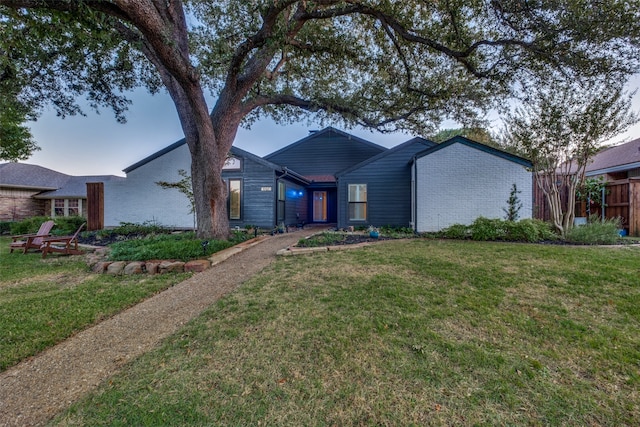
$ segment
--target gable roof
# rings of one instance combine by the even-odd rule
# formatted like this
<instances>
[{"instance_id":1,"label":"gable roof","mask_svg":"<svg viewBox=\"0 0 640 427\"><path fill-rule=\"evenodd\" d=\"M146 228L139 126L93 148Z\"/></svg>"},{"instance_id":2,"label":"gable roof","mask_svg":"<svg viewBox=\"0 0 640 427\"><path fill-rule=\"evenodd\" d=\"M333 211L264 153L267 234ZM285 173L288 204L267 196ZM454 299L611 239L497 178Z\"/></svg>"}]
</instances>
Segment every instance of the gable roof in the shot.
<instances>
[{"instance_id":1,"label":"gable roof","mask_svg":"<svg viewBox=\"0 0 640 427\"><path fill-rule=\"evenodd\" d=\"M591 163L587 165L586 171L588 175L593 175L623 171L631 169L640 168L640 138L623 144L607 148L600 152L594 156Z\"/></svg>"},{"instance_id":2,"label":"gable roof","mask_svg":"<svg viewBox=\"0 0 640 427\"><path fill-rule=\"evenodd\" d=\"M49 169L36 165L23 163L11 162L9 163L0 164L0 186L5 187L40 190L54 190L63 186L71 177L71 176Z\"/></svg>"},{"instance_id":3,"label":"gable roof","mask_svg":"<svg viewBox=\"0 0 640 427\"><path fill-rule=\"evenodd\" d=\"M33 197L42 199L55 198L82 198L86 197L86 182L102 182L114 180L121 180L126 178L110 175L86 176L72 176L39 166L23 163L6 163L0 165L0 187L6 187L20 189L28 189L43 192Z\"/></svg>"},{"instance_id":4,"label":"gable roof","mask_svg":"<svg viewBox=\"0 0 640 427\"><path fill-rule=\"evenodd\" d=\"M102 182L122 180L126 178L112 175L99 175L95 176L70 176L68 181L61 187L52 191L47 191L36 196L34 198L42 199L65 198L85 198L87 195L86 184L92 182Z\"/></svg>"},{"instance_id":5,"label":"gable roof","mask_svg":"<svg viewBox=\"0 0 640 427\"><path fill-rule=\"evenodd\" d=\"M415 158L420 158L426 156L455 144L461 144L481 151L530 168L532 165L530 161L521 157L507 152L469 139L463 136L455 136L435 146L417 154Z\"/></svg>"},{"instance_id":6,"label":"gable roof","mask_svg":"<svg viewBox=\"0 0 640 427\"><path fill-rule=\"evenodd\" d=\"M165 154L166 154L186 144L186 140L187 139L183 138L170 145L154 153L131 165L124 169L123 168L123 172L128 173L152 161L153 160L158 158Z\"/></svg>"},{"instance_id":7,"label":"gable roof","mask_svg":"<svg viewBox=\"0 0 640 427\"><path fill-rule=\"evenodd\" d=\"M186 139L183 138L162 149L123 169L123 172L128 173L160 157L186 144ZM282 168L274 163L268 161L252 153L234 146L233 145L230 151L233 155L249 158L252 160L262 164L275 170L281 170Z\"/></svg>"},{"instance_id":8,"label":"gable roof","mask_svg":"<svg viewBox=\"0 0 640 427\"><path fill-rule=\"evenodd\" d=\"M332 133L338 136L341 136L345 138L375 149L383 151L388 150L384 147L379 145L345 132L330 126L318 131L311 131L308 136L299 140L263 157L267 159L271 158L309 142L313 140L328 136Z\"/></svg>"},{"instance_id":9,"label":"gable roof","mask_svg":"<svg viewBox=\"0 0 640 427\"><path fill-rule=\"evenodd\" d=\"M398 152L411 146L415 144L423 145L425 149L431 148L437 145L435 142L419 137L415 137L403 143L389 149L381 153L353 166L341 171L336 174L337 177L341 176L353 171L361 168L369 164L387 156Z\"/></svg>"}]
</instances>

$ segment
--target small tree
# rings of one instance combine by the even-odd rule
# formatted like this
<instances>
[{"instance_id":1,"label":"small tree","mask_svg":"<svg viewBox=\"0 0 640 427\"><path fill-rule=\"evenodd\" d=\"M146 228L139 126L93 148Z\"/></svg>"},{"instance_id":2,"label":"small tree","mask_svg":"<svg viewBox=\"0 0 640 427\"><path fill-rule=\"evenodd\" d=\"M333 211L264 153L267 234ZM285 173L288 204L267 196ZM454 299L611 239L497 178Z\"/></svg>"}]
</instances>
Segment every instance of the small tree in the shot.
<instances>
[{"instance_id":1,"label":"small tree","mask_svg":"<svg viewBox=\"0 0 640 427\"><path fill-rule=\"evenodd\" d=\"M606 186L606 182L602 176L595 178L589 178L585 179L581 186L576 191L576 197L586 203L586 209L587 217L591 217L591 204L603 205L604 200L603 195Z\"/></svg>"},{"instance_id":2,"label":"small tree","mask_svg":"<svg viewBox=\"0 0 640 427\"><path fill-rule=\"evenodd\" d=\"M192 187L192 180L185 170L181 169L177 173L183 178L177 182L173 182L159 181L154 183L164 189L177 189L187 197L189 201L190 205L190 212L193 217L193 227L195 231L197 229L196 214L195 203L195 199Z\"/></svg>"},{"instance_id":3,"label":"small tree","mask_svg":"<svg viewBox=\"0 0 640 427\"><path fill-rule=\"evenodd\" d=\"M508 207L502 209L505 213L505 220L516 222L519 218L519 212L522 207L522 203L517 195L522 192L517 189L516 183L513 183L510 193L509 197L507 200Z\"/></svg>"},{"instance_id":4,"label":"small tree","mask_svg":"<svg viewBox=\"0 0 640 427\"><path fill-rule=\"evenodd\" d=\"M503 144L514 148L520 153L531 160L536 184L543 193L549 205L552 224L563 238L573 225L575 207L576 191L583 183L588 162L605 140L611 139L638 121L638 115L630 111L632 94L627 95L623 90L624 79L609 78L602 81L591 80L587 82L554 80L536 86L522 105L504 118Z\"/></svg>"}]
</instances>

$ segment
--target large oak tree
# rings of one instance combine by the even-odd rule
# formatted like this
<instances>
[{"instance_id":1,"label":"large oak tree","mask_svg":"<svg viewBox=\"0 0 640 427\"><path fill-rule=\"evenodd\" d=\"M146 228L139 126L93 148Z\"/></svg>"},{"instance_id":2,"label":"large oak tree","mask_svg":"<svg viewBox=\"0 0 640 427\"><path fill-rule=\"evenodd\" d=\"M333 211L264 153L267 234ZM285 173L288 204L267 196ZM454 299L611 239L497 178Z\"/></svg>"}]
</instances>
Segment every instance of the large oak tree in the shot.
<instances>
[{"instance_id":1,"label":"large oak tree","mask_svg":"<svg viewBox=\"0 0 640 427\"><path fill-rule=\"evenodd\" d=\"M220 172L239 126L266 115L284 123L306 116L316 120L340 120L385 131L404 130L422 134L433 131L441 120L451 118L463 123L498 105L526 84L553 72L582 77L602 75L614 70L624 75L633 72L638 63L639 8L636 1L547 0L403 0L222 0L218 1L140 0L0 0L1 52L16 70L13 86L20 88L20 95L34 110L51 101L61 115L77 113L76 95L86 95L94 106L111 106L121 120L127 104L122 92L142 84L153 91L164 85L175 105L192 158L191 172L200 238L227 235L226 189ZM204 94L208 89L214 96L216 105L208 106Z\"/></svg>"}]
</instances>

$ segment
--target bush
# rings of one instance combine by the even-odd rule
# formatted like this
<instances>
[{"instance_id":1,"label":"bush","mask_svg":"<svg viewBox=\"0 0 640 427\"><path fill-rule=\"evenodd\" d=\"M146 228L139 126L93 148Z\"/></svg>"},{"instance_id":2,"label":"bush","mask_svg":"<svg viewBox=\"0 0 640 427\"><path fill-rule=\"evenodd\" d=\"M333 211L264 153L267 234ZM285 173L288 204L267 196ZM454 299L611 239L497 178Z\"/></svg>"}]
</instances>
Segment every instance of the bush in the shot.
<instances>
[{"instance_id":1,"label":"bush","mask_svg":"<svg viewBox=\"0 0 640 427\"><path fill-rule=\"evenodd\" d=\"M469 226L461 224L455 224L441 231L440 235L445 238L456 239L465 239L470 237L474 240L479 240L483 241L492 240L499 240L525 242L535 242L551 240L557 240L558 236L554 234L549 223L535 219L524 219L517 222L479 217Z\"/></svg>"},{"instance_id":2,"label":"bush","mask_svg":"<svg viewBox=\"0 0 640 427\"><path fill-rule=\"evenodd\" d=\"M115 243L111 247L112 249L109 258L114 261L142 261L156 259L161 260L174 259L182 261L187 261L200 258L230 247L234 244L232 241L216 240L206 241L207 243L203 245L204 240L196 239L194 232L186 232L188 233L152 235L142 238Z\"/></svg>"},{"instance_id":3,"label":"bush","mask_svg":"<svg viewBox=\"0 0 640 427\"><path fill-rule=\"evenodd\" d=\"M334 233L326 232L324 233L317 234L308 238L304 238L299 240L298 245L300 247L316 247L329 246L334 245L345 240L347 235L343 233Z\"/></svg>"},{"instance_id":4,"label":"bush","mask_svg":"<svg viewBox=\"0 0 640 427\"><path fill-rule=\"evenodd\" d=\"M570 229L566 236L566 240L569 242L583 244L616 244L619 240L619 230L621 227L621 223L619 219L610 219L602 222L600 220L590 221L586 224L581 226L576 226Z\"/></svg>"},{"instance_id":5,"label":"bush","mask_svg":"<svg viewBox=\"0 0 640 427\"><path fill-rule=\"evenodd\" d=\"M559 240L560 236L554 231L554 228L550 222L546 222L542 220L538 219L524 219L519 222L526 222L530 223L534 225L537 231L538 235L538 241L552 241Z\"/></svg>"},{"instance_id":6,"label":"bush","mask_svg":"<svg viewBox=\"0 0 640 427\"><path fill-rule=\"evenodd\" d=\"M12 222L5 221L1 221L3 222L0 222L0 235L12 234L11 233L11 228Z\"/></svg>"},{"instance_id":7,"label":"bush","mask_svg":"<svg viewBox=\"0 0 640 427\"><path fill-rule=\"evenodd\" d=\"M11 223L11 235L31 234L36 233L44 222L51 220L51 217L41 216L34 217L28 218L21 221Z\"/></svg>"},{"instance_id":8,"label":"bush","mask_svg":"<svg viewBox=\"0 0 640 427\"><path fill-rule=\"evenodd\" d=\"M410 227L396 227L387 225L380 227L380 233L385 236L393 238L404 238L415 237L415 231Z\"/></svg>"},{"instance_id":9,"label":"bush","mask_svg":"<svg viewBox=\"0 0 640 427\"><path fill-rule=\"evenodd\" d=\"M79 216L69 216L67 217L57 217L54 219L56 224L53 230L52 229L52 234L57 235L70 235L74 233L80 226L82 224L86 222L86 218Z\"/></svg>"},{"instance_id":10,"label":"bush","mask_svg":"<svg viewBox=\"0 0 640 427\"><path fill-rule=\"evenodd\" d=\"M490 241L502 239L506 236L504 221L500 219L491 219L483 217L479 217L470 225L471 237L473 240L484 241Z\"/></svg>"},{"instance_id":11,"label":"bush","mask_svg":"<svg viewBox=\"0 0 640 427\"><path fill-rule=\"evenodd\" d=\"M454 224L442 230L440 233L442 237L450 239L460 239L460 240L468 238L470 234L470 231L468 226L461 224Z\"/></svg>"}]
</instances>

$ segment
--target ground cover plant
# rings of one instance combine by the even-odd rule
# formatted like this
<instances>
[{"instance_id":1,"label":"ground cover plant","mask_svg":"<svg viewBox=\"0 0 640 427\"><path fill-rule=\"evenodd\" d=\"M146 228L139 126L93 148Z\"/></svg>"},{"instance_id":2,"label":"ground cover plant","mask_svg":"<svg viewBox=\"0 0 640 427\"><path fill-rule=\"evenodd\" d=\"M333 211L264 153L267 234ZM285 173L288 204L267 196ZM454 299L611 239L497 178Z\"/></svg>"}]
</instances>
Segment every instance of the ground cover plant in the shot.
<instances>
[{"instance_id":1,"label":"ground cover plant","mask_svg":"<svg viewBox=\"0 0 640 427\"><path fill-rule=\"evenodd\" d=\"M0 238L0 371L61 341L79 331L185 279L189 275L183 274L123 276L97 275L90 272L83 258L73 257L51 256L43 261L40 253L23 254L19 252L9 253L10 238Z\"/></svg>"},{"instance_id":2,"label":"ground cover plant","mask_svg":"<svg viewBox=\"0 0 640 427\"><path fill-rule=\"evenodd\" d=\"M142 261L156 259L174 259L184 261L206 257L221 250L228 248L254 236L242 232L236 233L228 240L208 240L196 239L194 232L187 232L176 234L152 234L136 239L126 240L110 244L111 249L109 259L115 261Z\"/></svg>"},{"instance_id":3,"label":"ground cover plant","mask_svg":"<svg viewBox=\"0 0 640 427\"><path fill-rule=\"evenodd\" d=\"M640 414L640 284L638 280L640 248L627 246L609 247L544 245L467 241L416 239L386 242L354 251L325 252L303 257L284 257L223 299L157 349L134 362L56 420L57 425L552 425L636 425Z\"/></svg>"}]
</instances>

